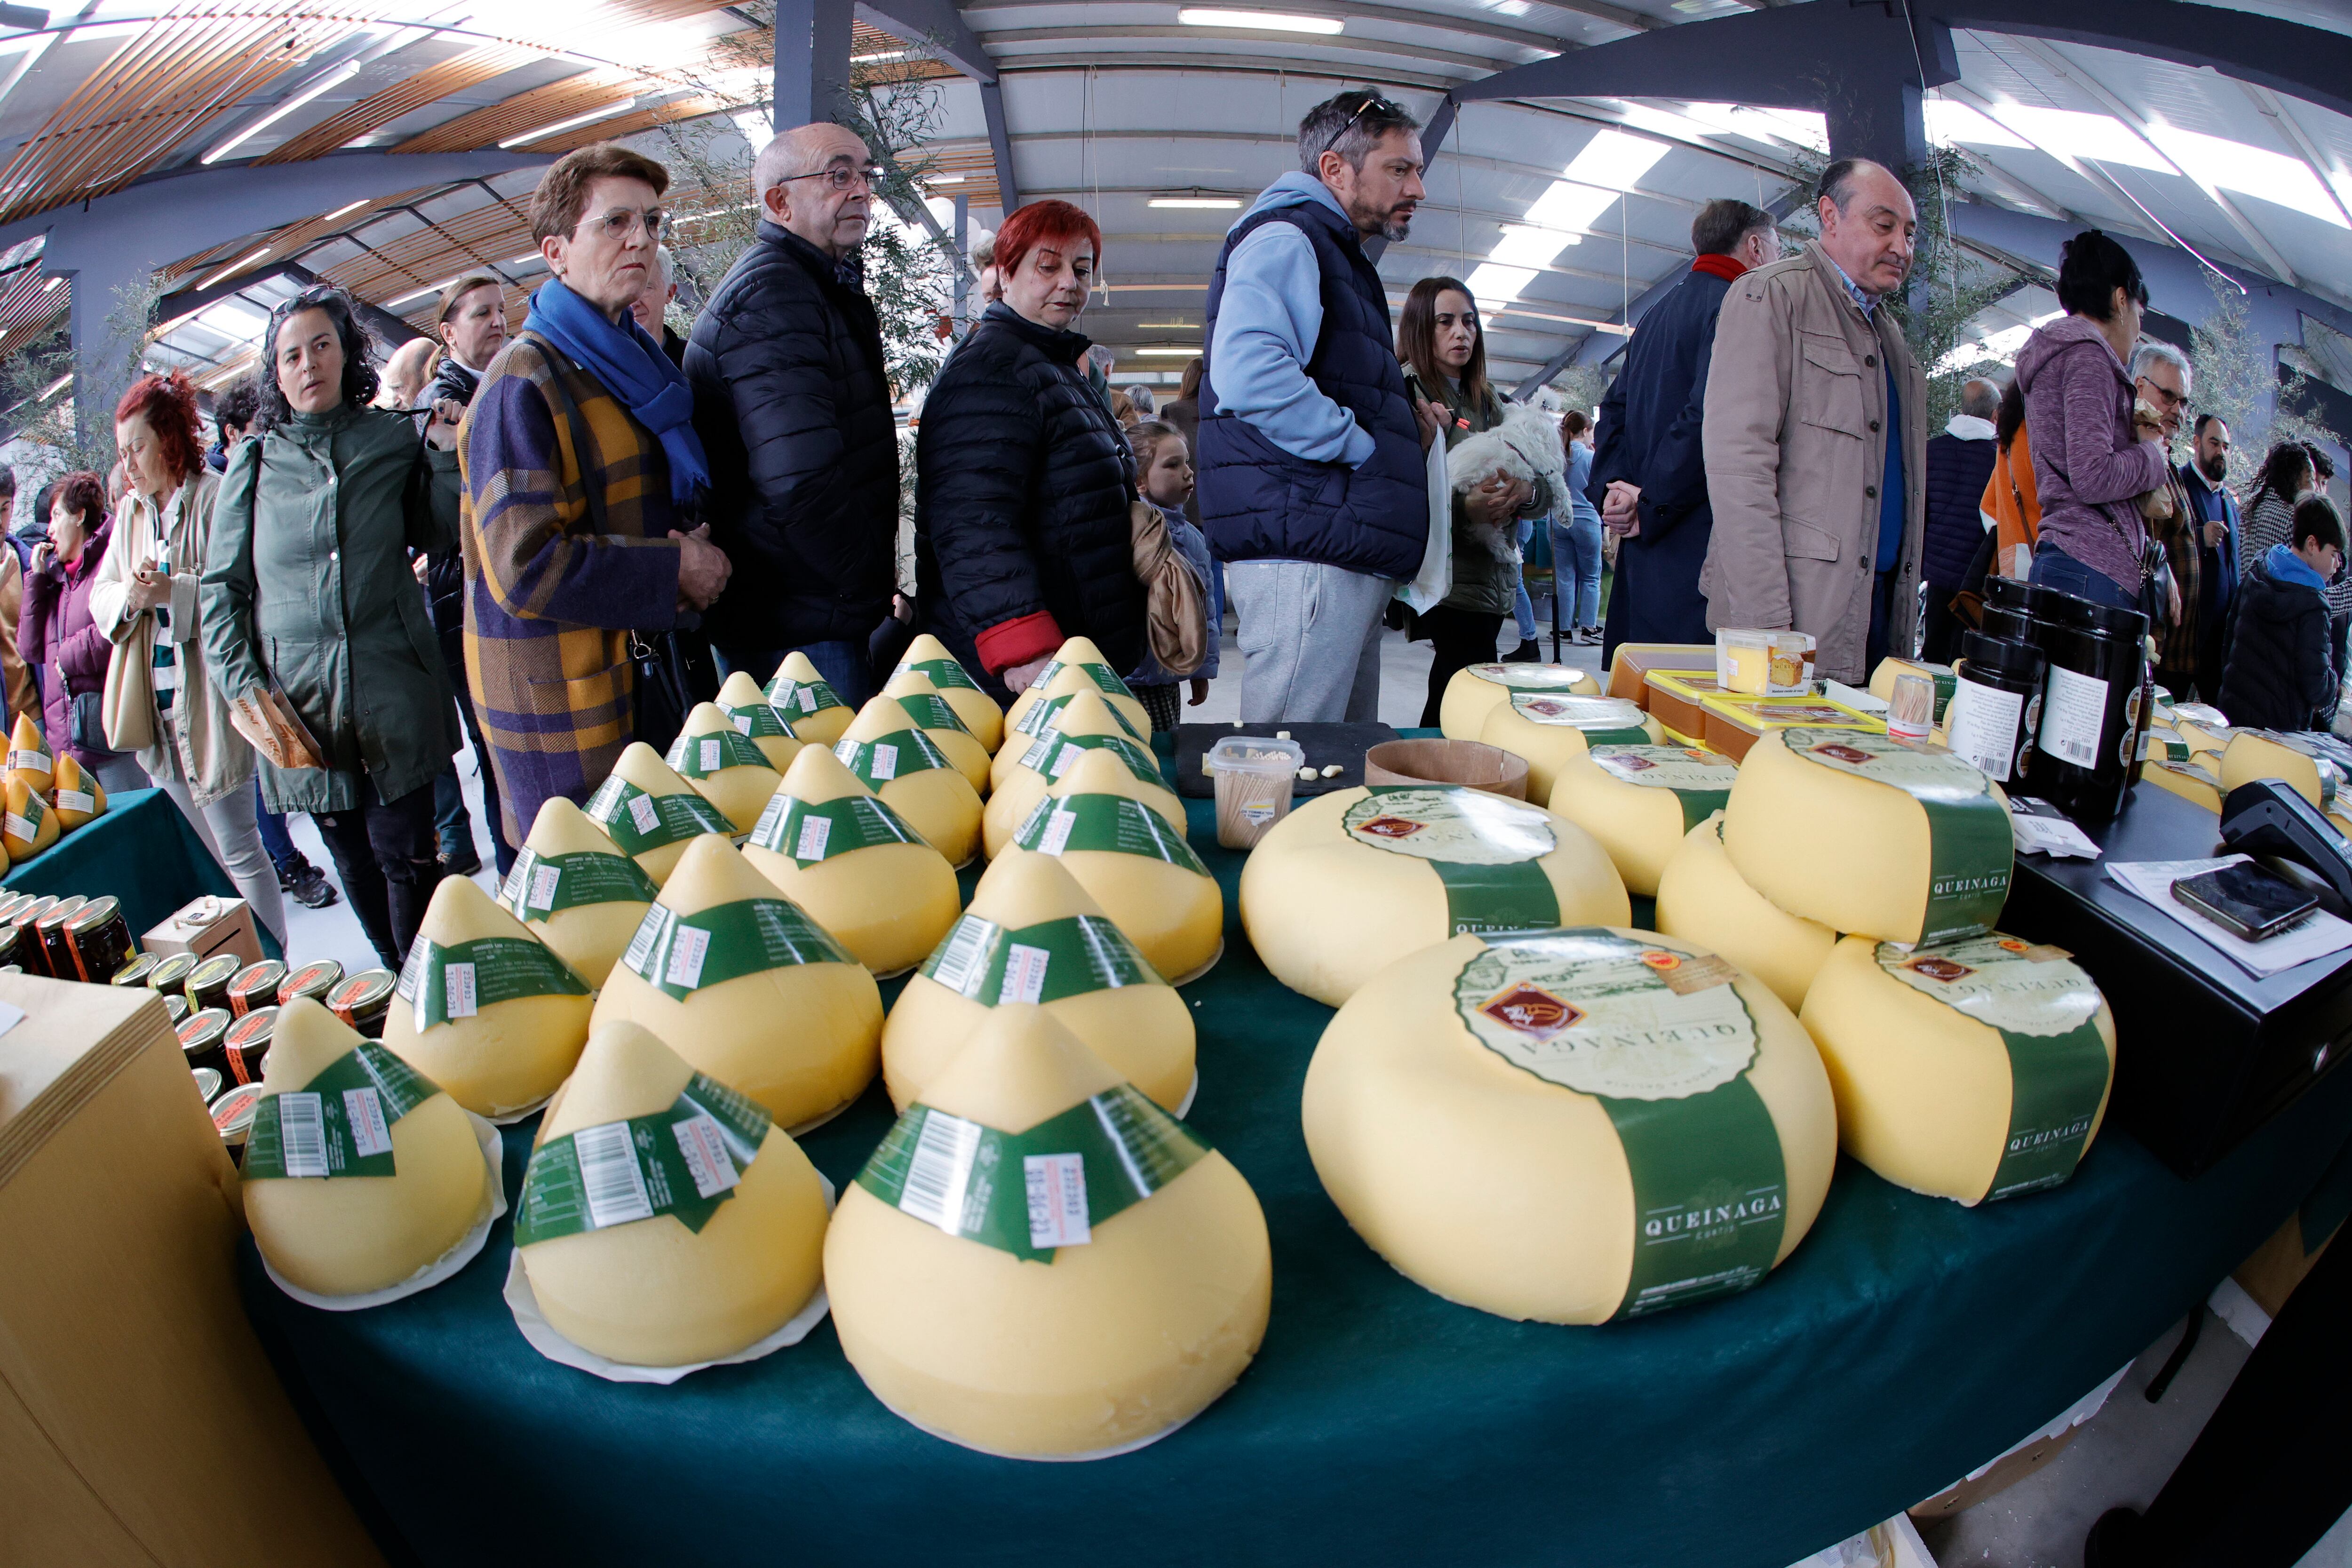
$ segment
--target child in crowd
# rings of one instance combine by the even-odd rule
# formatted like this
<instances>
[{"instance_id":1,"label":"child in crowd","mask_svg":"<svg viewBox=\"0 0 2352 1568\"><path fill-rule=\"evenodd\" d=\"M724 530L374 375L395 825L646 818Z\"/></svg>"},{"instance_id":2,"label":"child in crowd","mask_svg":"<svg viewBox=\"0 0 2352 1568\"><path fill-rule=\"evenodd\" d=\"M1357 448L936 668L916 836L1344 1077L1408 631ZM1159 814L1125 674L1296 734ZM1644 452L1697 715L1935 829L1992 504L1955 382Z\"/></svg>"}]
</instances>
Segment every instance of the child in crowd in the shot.
<instances>
[{"instance_id":1,"label":"child in crowd","mask_svg":"<svg viewBox=\"0 0 2352 1568\"><path fill-rule=\"evenodd\" d=\"M2234 603L2229 648L2218 704L2234 725L2296 731L2315 729L2345 672L2336 667L2324 591L2342 563L2346 542L2344 527L2330 501L2313 495L2294 507L2289 540L2273 545L2253 563Z\"/></svg>"},{"instance_id":2,"label":"child in crowd","mask_svg":"<svg viewBox=\"0 0 2352 1568\"><path fill-rule=\"evenodd\" d=\"M1199 706L1206 700L1209 681L1217 675L1219 630L1223 612L1205 537L1184 515L1184 505L1193 492L1194 476L1186 438L1170 424L1150 419L1134 425L1127 433L1136 460L1139 493L1161 511L1171 541L1201 583L1207 611L1207 660L1191 679L1190 706ZM1150 717L1154 731L1175 730L1178 717L1177 678L1164 669L1148 648L1139 666L1126 680Z\"/></svg>"}]
</instances>

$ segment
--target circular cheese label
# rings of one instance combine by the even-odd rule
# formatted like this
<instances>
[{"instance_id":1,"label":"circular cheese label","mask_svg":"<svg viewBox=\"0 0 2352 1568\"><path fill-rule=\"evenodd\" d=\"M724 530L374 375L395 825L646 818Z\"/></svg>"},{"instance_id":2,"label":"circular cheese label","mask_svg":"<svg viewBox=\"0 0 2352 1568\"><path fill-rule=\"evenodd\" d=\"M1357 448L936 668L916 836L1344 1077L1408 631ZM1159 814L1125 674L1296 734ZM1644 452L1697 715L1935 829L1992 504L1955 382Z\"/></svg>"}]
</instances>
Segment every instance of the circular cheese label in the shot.
<instances>
[{"instance_id":1,"label":"circular cheese label","mask_svg":"<svg viewBox=\"0 0 2352 1568\"><path fill-rule=\"evenodd\" d=\"M1583 730L1642 730L1644 716L1638 706L1628 699L1591 696L1532 694L1515 690L1508 699L1512 709L1522 717L1538 724Z\"/></svg>"},{"instance_id":2,"label":"circular cheese label","mask_svg":"<svg viewBox=\"0 0 2352 1568\"><path fill-rule=\"evenodd\" d=\"M2095 1016L2102 998L2094 982L2076 963L2051 950L1998 932L1907 952L1887 942L1874 949L1878 965L1896 980L1970 1017L2011 1035L2049 1037L2078 1028Z\"/></svg>"},{"instance_id":3,"label":"circular cheese label","mask_svg":"<svg viewBox=\"0 0 2352 1568\"><path fill-rule=\"evenodd\" d=\"M1651 1101L1683 1099L1714 1090L1741 1075L1757 1058L1755 1022L1733 984L1715 983L1678 990L1670 978L1677 970L1706 961L1595 928L1533 936L1493 940L1461 970L1454 985L1456 1010L1479 1043L1532 1075L1573 1090L1607 1099Z\"/></svg>"},{"instance_id":4,"label":"circular cheese label","mask_svg":"<svg viewBox=\"0 0 2352 1568\"><path fill-rule=\"evenodd\" d=\"M1343 817L1343 829L1352 839L1382 850L1427 860L1472 865L1502 865L1533 860L1554 850L1558 841L1546 811L1489 792L1463 786L1407 786L1377 789L1349 807Z\"/></svg>"},{"instance_id":5,"label":"circular cheese label","mask_svg":"<svg viewBox=\"0 0 2352 1568\"><path fill-rule=\"evenodd\" d=\"M1618 781L1638 785L1687 791L1720 793L1727 790L1737 776L1737 763L1723 754L1700 749L1662 745L1608 745L1593 748L1589 754L1594 763Z\"/></svg>"},{"instance_id":6,"label":"circular cheese label","mask_svg":"<svg viewBox=\"0 0 2352 1568\"><path fill-rule=\"evenodd\" d=\"M1570 692L1581 685L1589 690L1598 689L1598 680L1591 672L1563 665L1489 662L1467 667L1471 675L1515 691Z\"/></svg>"},{"instance_id":7,"label":"circular cheese label","mask_svg":"<svg viewBox=\"0 0 2352 1568\"><path fill-rule=\"evenodd\" d=\"M1792 753L1812 763L1895 787L1919 796L1974 796L1985 795L1988 783L1985 773L1946 748L1861 731L1794 727L1780 731L1785 747Z\"/></svg>"}]
</instances>

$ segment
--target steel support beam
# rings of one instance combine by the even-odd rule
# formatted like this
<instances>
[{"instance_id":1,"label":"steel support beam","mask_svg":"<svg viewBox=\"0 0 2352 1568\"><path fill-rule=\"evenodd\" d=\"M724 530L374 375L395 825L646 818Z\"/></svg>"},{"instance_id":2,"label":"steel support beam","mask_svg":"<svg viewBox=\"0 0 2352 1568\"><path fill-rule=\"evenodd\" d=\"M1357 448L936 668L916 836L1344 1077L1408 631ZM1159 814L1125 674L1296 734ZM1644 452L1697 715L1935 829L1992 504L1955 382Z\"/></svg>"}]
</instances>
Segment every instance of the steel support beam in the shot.
<instances>
[{"instance_id":1,"label":"steel support beam","mask_svg":"<svg viewBox=\"0 0 2352 1568\"><path fill-rule=\"evenodd\" d=\"M1000 81L992 79L979 82L979 89L1000 195L1000 211L1008 214L1023 204L1013 164L1010 138Z\"/></svg>"},{"instance_id":2,"label":"steel support beam","mask_svg":"<svg viewBox=\"0 0 2352 1568\"><path fill-rule=\"evenodd\" d=\"M978 85L1003 212L1009 213L1022 204L1013 162L997 66L966 23L953 0L856 0L856 18L907 43L929 49Z\"/></svg>"},{"instance_id":3,"label":"steel support beam","mask_svg":"<svg viewBox=\"0 0 2352 1568\"><path fill-rule=\"evenodd\" d=\"M773 52L773 128L779 132L815 121L832 120L843 111L850 79L849 61L853 0L776 0Z\"/></svg>"}]
</instances>

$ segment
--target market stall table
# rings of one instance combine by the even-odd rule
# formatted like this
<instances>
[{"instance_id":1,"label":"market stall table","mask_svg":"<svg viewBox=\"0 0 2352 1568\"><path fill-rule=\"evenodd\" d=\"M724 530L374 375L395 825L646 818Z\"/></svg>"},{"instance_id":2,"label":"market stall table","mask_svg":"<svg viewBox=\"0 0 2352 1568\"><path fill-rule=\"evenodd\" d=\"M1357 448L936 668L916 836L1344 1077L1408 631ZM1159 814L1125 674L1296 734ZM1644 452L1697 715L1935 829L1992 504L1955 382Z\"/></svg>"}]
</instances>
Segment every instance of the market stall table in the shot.
<instances>
[{"instance_id":1,"label":"market stall table","mask_svg":"<svg viewBox=\"0 0 2352 1568\"><path fill-rule=\"evenodd\" d=\"M1200 1094L1191 1120L1251 1181L1267 1214L1276 1268L1272 1321L1260 1357L1234 1388L1189 1426L1136 1455L1089 1464L1028 1464L984 1457L923 1435L881 1407L845 1363L829 1321L794 1349L661 1387L612 1384L543 1360L522 1341L499 1294L509 1254L509 1221L458 1279L387 1309L338 1315L298 1305L269 1285L248 1242L242 1278L252 1314L363 1509L425 1563L632 1563L692 1554L742 1562L1196 1564L1204 1562L1705 1563L1710 1568L1780 1568L1933 1494L2046 1422L2146 1348L2290 1215L2347 1141L2352 1075L2325 1082L2193 1183L2176 1177L2112 1125L2065 1187L1973 1210L1904 1192L1843 1161L1821 1219L1790 1259L1757 1289L1710 1304L1594 1330L1513 1323L1437 1299L1398 1275L1354 1237L1318 1182L1299 1133L1300 1083L1328 1011L1282 988L1256 961L1233 912L1242 855L1217 848L1211 805L1188 801L1192 841L1225 888L1226 955L1186 992L1200 1027ZM893 1120L878 1082L849 1112L803 1142L835 1184L851 1181ZM532 1131L507 1131L505 1179L517 1193Z\"/></svg>"},{"instance_id":2,"label":"market stall table","mask_svg":"<svg viewBox=\"0 0 2352 1568\"><path fill-rule=\"evenodd\" d=\"M182 812L163 790L151 788L110 795L107 813L64 835L46 851L9 867L0 884L16 892L55 895L118 896L133 938L141 936L195 899L207 894L236 899L241 894L224 868L215 860ZM278 943L256 923L264 955L282 957Z\"/></svg>"}]
</instances>

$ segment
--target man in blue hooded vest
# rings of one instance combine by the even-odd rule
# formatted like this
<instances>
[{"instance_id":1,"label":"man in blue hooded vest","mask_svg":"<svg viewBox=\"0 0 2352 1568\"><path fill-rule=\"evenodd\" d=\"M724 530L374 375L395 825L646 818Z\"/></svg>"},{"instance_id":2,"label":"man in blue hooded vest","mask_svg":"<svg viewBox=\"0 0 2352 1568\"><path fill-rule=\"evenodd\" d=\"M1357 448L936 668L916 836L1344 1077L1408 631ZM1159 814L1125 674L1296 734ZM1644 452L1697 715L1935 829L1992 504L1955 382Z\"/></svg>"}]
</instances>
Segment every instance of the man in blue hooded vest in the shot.
<instances>
[{"instance_id":1,"label":"man in blue hooded vest","mask_svg":"<svg viewBox=\"0 0 2352 1568\"><path fill-rule=\"evenodd\" d=\"M1424 456L1440 426L1435 409L1410 398L1397 358L1385 289L1362 244L1370 236L1402 240L1423 193L1417 120L1380 94L1359 89L1311 109L1299 128L1300 171L1276 180L1229 233L1208 293L1206 363L1200 390L1198 504L1241 624L1243 721L1372 721L1378 717L1379 637L1396 584L1420 572L1430 526Z\"/></svg>"}]
</instances>

